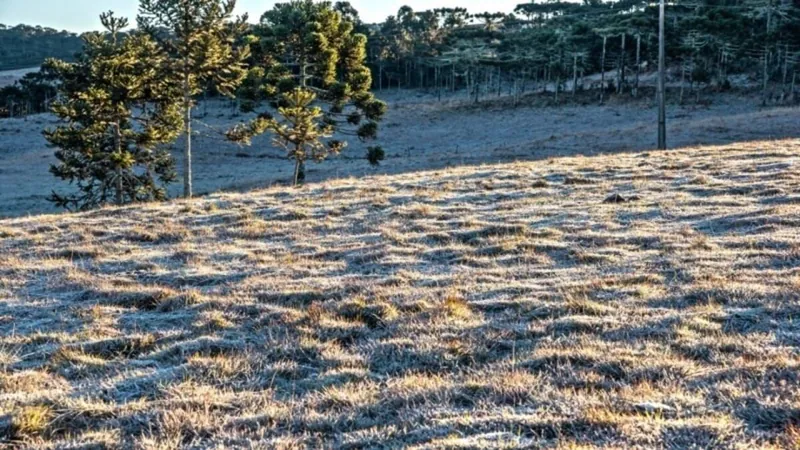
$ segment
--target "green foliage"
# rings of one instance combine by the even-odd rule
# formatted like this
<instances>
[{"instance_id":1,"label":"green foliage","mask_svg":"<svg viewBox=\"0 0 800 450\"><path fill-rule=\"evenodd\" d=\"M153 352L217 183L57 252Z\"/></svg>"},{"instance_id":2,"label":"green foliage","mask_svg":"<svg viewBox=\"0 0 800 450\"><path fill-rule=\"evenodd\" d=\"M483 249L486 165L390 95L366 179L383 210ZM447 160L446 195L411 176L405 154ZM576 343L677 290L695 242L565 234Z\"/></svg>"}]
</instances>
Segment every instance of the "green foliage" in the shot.
<instances>
[{"instance_id":1,"label":"green foliage","mask_svg":"<svg viewBox=\"0 0 800 450\"><path fill-rule=\"evenodd\" d=\"M188 198L192 196L192 141L191 112L194 105L194 97L211 86L224 95L232 96L246 75L246 61L249 57L249 47L246 38L243 43L240 39L246 30L247 15L232 21L236 1L232 0L140 0L139 26L155 38L168 56L169 74L178 77L181 83L181 90L174 100L182 106L185 138L184 159L184 195Z\"/></svg>"},{"instance_id":2,"label":"green foliage","mask_svg":"<svg viewBox=\"0 0 800 450\"><path fill-rule=\"evenodd\" d=\"M296 162L295 184L306 160L322 161L331 153L338 153L347 143L332 139L335 133L354 135L363 140L372 139L377 135L378 123L386 112L386 104L376 99L370 91L373 76L366 64L367 37L353 32L356 24L344 18L356 19L357 15L347 4L339 3L335 8L328 2L315 3L311 0L294 0L287 3L280 3L263 15L255 31L259 41L253 47L253 65L239 92L245 111L265 110L260 117L248 124L243 124L230 132L229 138L247 144L254 135L271 132L281 146L290 149L287 156ZM272 118L271 111L282 117L280 121Z\"/></svg>"},{"instance_id":3,"label":"green foliage","mask_svg":"<svg viewBox=\"0 0 800 450\"><path fill-rule=\"evenodd\" d=\"M245 75L246 71L244 62L249 55L247 46L235 45L236 41L246 28L246 15L233 22L233 12L236 4L235 0L140 0L139 27L157 38L163 49L169 55L173 70L185 80L189 95L194 96L201 93L203 88L211 84L223 95L232 95Z\"/></svg>"},{"instance_id":4,"label":"green foliage","mask_svg":"<svg viewBox=\"0 0 800 450\"><path fill-rule=\"evenodd\" d=\"M372 166L378 166L385 158L385 153L384 149L380 146L369 146L368 149L368 160Z\"/></svg>"},{"instance_id":5,"label":"green foliage","mask_svg":"<svg viewBox=\"0 0 800 450\"><path fill-rule=\"evenodd\" d=\"M600 1L587 0L580 2L556 1L521 3L512 15L489 12L469 15L462 11L441 9L417 11L405 6L370 33L371 65L380 89L388 83L409 88L439 88L446 83L450 89L467 88L479 93L490 81L498 85L501 78L558 81L562 82L579 72L587 75L616 68L619 72L614 82L630 88L631 81L625 73L636 68L635 62L655 64L656 60L657 9L655 4L639 0ZM761 79L764 54L768 55L769 77L771 81L790 79L800 60L797 44L800 40L800 4L788 1L776 2L717 0L691 3L672 3L668 4L667 39L668 64L691 61L689 75L697 75L689 81L725 83L727 73L747 73ZM696 45L688 46L682 41L689 35L699 36ZM443 82L442 69L446 67L451 77ZM605 37L607 58L602 57ZM628 46L620 46L624 35Z\"/></svg>"},{"instance_id":6,"label":"green foliage","mask_svg":"<svg viewBox=\"0 0 800 450\"><path fill-rule=\"evenodd\" d=\"M107 13L100 16L107 33L88 33L84 39L84 47L75 64L52 59L45 63L45 70L58 79L59 96L52 106L52 112L66 123L44 132L48 142L58 148L55 155L60 162L50 168L54 175L75 185L78 191L67 194L53 193L50 199L61 207L83 210L111 203L121 204L166 199L165 185L175 179L174 165L170 153L161 146L175 139L181 127L180 110L173 100L179 87L165 70L167 57L149 36L139 33L123 38L120 33L128 21Z\"/></svg>"},{"instance_id":7,"label":"green foliage","mask_svg":"<svg viewBox=\"0 0 800 450\"><path fill-rule=\"evenodd\" d=\"M281 102L282 106L278 107L279 120L267 115L262 115L245 125L235 128L228 133L228 137L235 141L248 143L251 136L269 132L274 135L273 144L285 150L288 158L295 161L295 184L299 182L300 171L304 162L310 160L321 162L332 153L337 155L347 144L332 138L335 128L321 119L324 115L322 109L314 105L317 96L308 89L296 88L290 92L282 94Z\"/></svg>"}]
</instances>

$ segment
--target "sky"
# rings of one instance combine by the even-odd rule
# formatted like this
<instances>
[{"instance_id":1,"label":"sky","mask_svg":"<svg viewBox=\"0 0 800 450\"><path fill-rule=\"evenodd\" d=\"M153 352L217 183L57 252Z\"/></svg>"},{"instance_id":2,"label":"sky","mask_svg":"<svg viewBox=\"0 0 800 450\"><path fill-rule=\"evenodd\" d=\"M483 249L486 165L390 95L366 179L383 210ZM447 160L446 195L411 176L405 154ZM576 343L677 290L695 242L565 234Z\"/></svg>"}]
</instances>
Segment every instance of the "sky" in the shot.
<instances>
[{"instance_id":1,"label":"sky","mask_svg":"<svg viewBox=\"0 0 800 450\"><path fill-rule=\"evenodd\" d=\"M30 25L38 25L77 32L100 29L98 16L101 12L112 10L119 16L126 16L134 22L138 4L138 0L0 0L0 24L15 25L22 23ZM395 14L401 6L407 5L416 10L423 10L441 7L466 7L472 12L496 11L510 12L520 3L526 3L524 0L351 0L352 5L360 12L363 20L370 23L383 21L387 16ZM257 19L276 2L272 0L237 0L237 14L248 12L252 21Z\"/></svg>"}]
</instances>

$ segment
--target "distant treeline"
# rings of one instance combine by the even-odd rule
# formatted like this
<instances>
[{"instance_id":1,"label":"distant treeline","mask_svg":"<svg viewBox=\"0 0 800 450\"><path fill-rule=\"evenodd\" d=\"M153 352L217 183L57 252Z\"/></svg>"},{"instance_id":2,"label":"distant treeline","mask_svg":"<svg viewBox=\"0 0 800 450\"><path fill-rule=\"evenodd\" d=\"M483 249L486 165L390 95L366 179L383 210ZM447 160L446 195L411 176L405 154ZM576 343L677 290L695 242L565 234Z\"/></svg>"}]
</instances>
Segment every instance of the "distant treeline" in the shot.
<instances>
[{"instance_id":1,"label":"distant treeline","mask_svg":"<svg viewBox=\"0 0 800 450\"><path fill-rule=\"evenodd\" d=\"M638 95L640 73L656 66L658 18L656 4L643 0L585 0L579 3L558 1L520 3L513 13L470 13L464 8L440 8L417 12L406 6L379 24L365 24L349 2L322 2L354 26L354 32L366 36L366 66L372 71L372 88L379 91L389 88L432 89L439 93L465 91L477 102L483 97L504 92L520 96L533 90L554 91L556 101L561 93L594 90L602 103L607 93ZM669 3L666 28L666 55L671 77L681 80L680 100L698 95L703 87L731 88L730 75L744 75L762 88L765 102L775 98L778 103L795 102L800 60L800 2L789 0L685 0ZM41 66L49 57L71 62L82 48L84 35L37 26L21 25L10 27L0 24L0 71ZM15 116L46 111L55 91L45 73L0 90L0 117ZM257 34L258 25L247 25L250 34ZM603 73L600 80L587 77Z\"/></svg>"},{"instance_id":2,"label":"distant treeline","mask_svg":"<svg viewBox=\"0 0 800 450\"><path fill-rule=\"evenodd\" d=\"M470 13L464 8L444 8L416 11L406 6L379 24L365 24L349 2L328 3L345 19L353 23L357 32L368 37L367 63L373 73L374 87L434 88L438 90L468 89L477 96L506 88L503 83L524 88L528 84L553 83L567 91L567 84L583 86L583 76L604 71L616 71L617 75L606 81L615 85L617 90L638 91L638 69L654 65L657 54L657 7L647 0L585 0L579 3L562 1L522 2L512 13ZM800 62L800 3L796 0L683 0L669 3L667 17L667 60L671 67L679 66L680 77L688 83L726 85L729 74L744 73L764 84L778 83L785 90L792 90ZM0 25L0 71L38 66L50 57L71 61L82 45L81 35L27 24L10 27Z\"/></svg>"},{"instance_id":3,"label":"distant treeline","mask_svg":"<svg viewBox=\"0 0 800 450\"><path fill-rule=\"evenodd\" d=\"M38 26L23 25L11 26L0 24L0 71L20 69L39 66L48 58L52 57L67 60L73 60L75 54L81 50L83 42L79 34Z\"/></svg>"}]
</instances>

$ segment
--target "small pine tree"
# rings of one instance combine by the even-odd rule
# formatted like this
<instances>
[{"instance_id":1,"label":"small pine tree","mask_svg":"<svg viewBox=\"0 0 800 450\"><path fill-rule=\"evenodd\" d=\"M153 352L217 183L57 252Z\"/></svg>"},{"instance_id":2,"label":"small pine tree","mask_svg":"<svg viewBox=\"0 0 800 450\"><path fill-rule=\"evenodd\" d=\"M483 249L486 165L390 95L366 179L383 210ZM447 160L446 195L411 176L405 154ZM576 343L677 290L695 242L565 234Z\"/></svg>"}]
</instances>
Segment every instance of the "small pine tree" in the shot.
<instances>
[{"instance_id":1,"label":"small pine tree","mask_svg":"<svg viewBox=\"0 0 800 450\"><path fill-rule=\"evenodd\" d=\"M181 126L180 111L171 100L178 88L162 70L166 57L146 34L135 33L125 38L121 32L129 22L110 13L101 14L101 21L107 33L88 33L84 38L84 47L75 64L51 59L44 67L58 79L59 96L52 106L53 113L66 123L44 133L48 142L59 149L54 153L59 162L50 169L55 176L76 185L77 192L62 195L54 192L50 198L57 206L71 209L84 210L112 203L121 204L165 199L167 195L165 186L176 178L172 156L160 145L172 142L179 134Z\"/></svg>"},{"instance_id":2,"label":"small pine tree","mask_svg":"<svg viewBox=\"0 0 800 450\"><path fill-rule=\"evenodd\" d=\"M288 158L295 161L294 180L295 185L302 181L303 174L301 168L304 162L309 160L322 161L331 153L338 154L345 144L337 140L330 139L334 132L334 127L320 120L324 114L321 108L313 106L317 96L307 89L297 88L290 92L283 94L281 103L285 105L278 108L280 119L276 119L264 114L248 124L247 128L239 131L249 135L261 134L268 131L274 135L273 144L286 150Z\"/></svg>"},{"instance_id":3,"label":"small pine tree","mask_svg":"<svg viewBox=\"0 0 800 450\"><path fill-rule=\"evenodd\" d=\"M280 3L263 15L257 30L258 43L254 44L253 57L255 63L239 93L244 111L254 111L266 104L267 110L251 123L244 123L227 134L234 141L249 144L252 137L265 132L275 133L277 142L285 140L279 131L281 124L298 124L297 120L302 117L304 125L299 127L315 131L311 133L301 132L304 152L289 151L289 157L295 161L295 185L303 178L305 160L323 161L330 153L337 153L346 146L346 142L330 139L336 132L356 136L362 140L375 139L379 123L386 111L386 103L376 99L370 91L372 80L371 72L366 65L366 36L354 33L354 24L347 20L327 2L315 2L311 0L294 0L287 3ZM274 111L283 118L278 121L271 118Z\"/></svg>"},{"instance_id":4,"label":"small pine tree","mask_svg":"<svg viewBox=\"0 0 800 450\"><path fill-rule=\"evenodd\" d=\"M246 15L232 22L236 0L140 0L139 26L152 35L159 37L158 41L169 56L172 73L180 79L181 89L175 100L182 107L185 139L183 167L184 195L187 199L193 196L192 175L192 110L195 104L193 98L212 85L222 95L232 96L246 74L245 62L249 55L249 46L237 45L237 41L246 29Z\"/></svg>"}]
</instances>

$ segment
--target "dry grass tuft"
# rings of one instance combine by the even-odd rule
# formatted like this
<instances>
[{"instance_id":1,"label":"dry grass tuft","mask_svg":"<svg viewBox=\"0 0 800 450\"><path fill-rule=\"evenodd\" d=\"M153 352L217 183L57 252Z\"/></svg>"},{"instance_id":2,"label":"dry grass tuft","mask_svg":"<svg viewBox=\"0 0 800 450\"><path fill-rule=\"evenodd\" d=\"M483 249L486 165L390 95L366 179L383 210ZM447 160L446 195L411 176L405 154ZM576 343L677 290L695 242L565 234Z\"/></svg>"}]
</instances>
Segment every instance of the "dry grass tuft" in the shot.
<instances>
[{"instance_id":1,"label":"dry grass tuft","mask_svg":"<svg viewBox=\"0 0 800 450\"><path fill-rule=\"evenodd\" d=\"M609 307L598 302L591 300L584 295L578 296L571 294L564 295L565 308L572 314L592 316L604 316L612 314L614 311Z\"/></svg>"},{"instance_id":2,"label":"dry grass tuft","mask_svg":"<svg viewBox=\"0 0 800 450\"><path fill-rule=\"evenodd\" d=\"M13 412L11 422L11 438L17 440L25 439L38 436L44 433L47 429L53 417L53 412L49 407L43 406L25 406Z\"/></svg>"},{"instance_id":3,"label":"dry grass tuft","mask_svg":"<svg viewBox=\"0 0 800 450\"><path fill-rule=\"evenodd\" d=\"M0 239L2 239L13 238L21 235L21 232L12 228L8 227L0 227Z\"/></svg>"},{"instance_id":4,"label":"dry grass tuft","mask_svg":"<svg viewBox=\"0 0 800 450\"><path fill-rule=\"evenodd\" d=\"M443 303L443 309L447 316L460 319L467 319L473 317L473 311L471 306L461 293L454 291L450 291L444 296Z\"/></svg>"},{"instance_id":5,"label":"dry grass tuft","mask_svg":"<svg viewBox=\"0 0 800 450\"><path fill-rule=\"evenodd\" d=\"M800 424L792 424L787 427L784 438L784 443L788 449L800 449Z\"/></svg>"},{"instance_id":6,"label":"dry grass tuft","mask_svg":"<svg viewBox=\"0 0 800 450\"><path fill-rule=\"evenodd\" d=\"M363 296L357 296L351 300L343 302L338 309L339 316L349 320L354 320L362 322L371 328L375 328L380 326L384 326L388 323L398 318L400 314L397 308L387 301L380 299L369 299Z\"/></svg>"}]
</instances>

